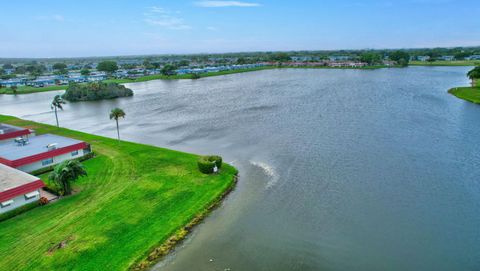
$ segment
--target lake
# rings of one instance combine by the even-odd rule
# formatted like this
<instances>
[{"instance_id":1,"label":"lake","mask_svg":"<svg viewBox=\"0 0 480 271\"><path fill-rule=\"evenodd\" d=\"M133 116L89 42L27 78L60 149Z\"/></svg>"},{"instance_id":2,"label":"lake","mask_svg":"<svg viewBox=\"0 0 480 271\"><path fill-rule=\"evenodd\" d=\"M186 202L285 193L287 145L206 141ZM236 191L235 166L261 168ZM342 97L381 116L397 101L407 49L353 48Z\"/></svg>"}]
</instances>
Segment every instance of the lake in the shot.
<instances>
[{"instance_id":1,"label":"lake","mask_svg":"<svg viewBox=\"0 0 480 271\"><path fill-rule=\"evenodd\" d=\"M240 180L237 187L220 208L213 212L175 252L156 266L154 270L404 270L480 270L480 106L457 99L446 92L449 88L469 84L465 75L470 67L410 67L401 69L358 70L304 69L279 69L191 80L155 81L127 84L135 93L134 97L105 101L67 104L59 116L61 126L110 137L116 137L115 123L107 117L113 107L122 107L128 116L119 122L122 139L203 154L219 154L240 170ZM0 113L51 124L56 123L49 104L56 91L19 96L0 96Z\"/></svg>"}]
</instances>

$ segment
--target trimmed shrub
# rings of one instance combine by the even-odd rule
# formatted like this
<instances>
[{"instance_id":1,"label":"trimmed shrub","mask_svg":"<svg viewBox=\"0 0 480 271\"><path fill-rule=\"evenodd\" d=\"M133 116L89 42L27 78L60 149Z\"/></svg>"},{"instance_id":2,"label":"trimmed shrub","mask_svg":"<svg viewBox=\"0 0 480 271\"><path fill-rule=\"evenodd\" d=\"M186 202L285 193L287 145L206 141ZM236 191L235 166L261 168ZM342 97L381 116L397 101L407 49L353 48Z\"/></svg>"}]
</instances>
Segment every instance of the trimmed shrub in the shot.
<instances>
[{"instance_id":1,"label":"trimmed shrub","mask_svg":"<svg viewBox=\"0 0 480 271\"><path fill-rule=\"evenodd\" d=\"M219 170L220 169L222 165L222 159L220 156L212 155L210 156L204 156L200 157L197 163L200 171L201 172L205 174L210 174L214 172L214 170L215 164Z\"/></svg>"},{"instance_id":2,"label":"trimmed shrub","mask_svg":"<svg viewBox=\"0 0 480 271\"><path fill-rule=\"evenodd\" d=\"M48 199L45 197L41 197L39 201L40 206L41 205L45 205L49 203Z\"/></svg>"}]
</instances>

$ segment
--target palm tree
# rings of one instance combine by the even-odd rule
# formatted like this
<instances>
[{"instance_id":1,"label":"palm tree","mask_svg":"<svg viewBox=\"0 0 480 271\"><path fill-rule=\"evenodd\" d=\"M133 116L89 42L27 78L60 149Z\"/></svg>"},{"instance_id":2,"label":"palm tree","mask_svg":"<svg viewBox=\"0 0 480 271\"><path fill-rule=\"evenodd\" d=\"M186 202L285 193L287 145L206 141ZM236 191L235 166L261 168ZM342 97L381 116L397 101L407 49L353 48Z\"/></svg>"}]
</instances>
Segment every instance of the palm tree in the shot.
<instances>
[{"instance_id":1,"label":"palm tree","mask_svg":"<svg viewBox=\"0 0 480 271\"><path fill-rule=\"evenodd\" d=\"M57 110L59 109L63 110L62 104L66 104L66 103L62 98L60 95L56 95L52 101L51 104L51 109L54 110L55 114L57 127L59 127L59 123L58 119Z\"/></svg>"},{"instance_id":2,"label":"palm tree","mask_svg":"<svg viewBox=\"0 0 480 271\"><path fill-rule=\"evenodd\" d=\"M475 86L475 81L479 79L480 79L480 66L476 66L476 67L468 72L467 75L472 82L472 86Z\"/></svg>"},{"instance_id":3,"label":"palm tree","mask_svg":"<svg viewBox=\"0 0 480 271\"><path fill-rule=\"evenodd\" d=\"M50 174L49 179L59 185L62 189L64 195L70 195L72 191L71 187L71 183L77 179L82 176L86 176L87 174L86 170L80 162L76 160L68 160L70 161L65 161L55 167L53 172Z\"/></svg>"},{"instance_id":4,"label":"palm tree","mask_svg":"<svg viewBox=\"0 0 480 271\"><path fill-rule=\"evenodd\" d=\"M116 123L117 131L118 140L120 141L119 126L118 119L120 118L124 118L126 114L125 113L122 109L118 108L114 108L113 110L112 108L110 115L110 119L115 119Z\"/></svg>"}]
</instances>

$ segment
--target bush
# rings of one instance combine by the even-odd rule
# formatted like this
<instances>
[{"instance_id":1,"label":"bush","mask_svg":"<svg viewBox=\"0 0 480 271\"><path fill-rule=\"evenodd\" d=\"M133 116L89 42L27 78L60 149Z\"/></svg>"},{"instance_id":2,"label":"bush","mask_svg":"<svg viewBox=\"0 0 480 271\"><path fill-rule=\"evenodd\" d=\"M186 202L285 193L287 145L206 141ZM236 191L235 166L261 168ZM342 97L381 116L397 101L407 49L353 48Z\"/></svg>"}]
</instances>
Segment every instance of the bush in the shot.
<instances>
[{"instance_id":1,"label":"bush","mask_svg":"<svg viewBox=\"0 0 480 271\"><path fill-rule=\"evenodd\" d=\"M214 172L214 170L215 164L219 170L220 169L222 165L222 159L220 156L212 155L210 156L204 156L200 157L197 163L200 171L201 172L205 174L210 174Z\"/></svg>"},{"instance_id":2,"label":"bush","mask_svg":"<svg viewBox=\"0 0 480 271\"><path fill-rule=\"evenodd\" d=\"M65 95L64 93L63 98L71 102L82 101L93 101L105 99L111 99L120 97L124 97L133 96L133 91L125 86L115 83L93 82L86 84L81 84L71 83L66 90Z\"/></svg>"},{"instance_id":3,"label":"bush","mask_svg":"<svg viewBox=\"0 0 480 271\"><path fill-rule=\"evenodd\" d=\"M22 206L7 212L2 214L0 214L0 222L4 221L11 218L21 214L35 208L39 206L39 202L37 201Z\"/></svg>"},{"instance_id":4,"label":"bush","mask_svg":"<svg viewBox=\"0 0 480 271\"><path fill-rule=\"evenodd\" d=\"M45 197L41 197L39 201L40 206L41 205L45 205L49 203L48 199Z\"/></svg>"}]
</instances>

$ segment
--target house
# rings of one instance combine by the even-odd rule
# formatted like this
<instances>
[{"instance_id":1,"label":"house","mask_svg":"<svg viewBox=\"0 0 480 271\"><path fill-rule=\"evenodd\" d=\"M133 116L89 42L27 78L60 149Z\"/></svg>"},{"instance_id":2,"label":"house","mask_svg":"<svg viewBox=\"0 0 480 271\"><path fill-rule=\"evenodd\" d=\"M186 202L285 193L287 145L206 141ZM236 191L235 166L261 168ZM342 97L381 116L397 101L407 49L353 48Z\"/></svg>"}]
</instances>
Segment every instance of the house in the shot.
<instances>
[{"instance_id":1,"label":"house","mask_svg":"<svg viewBox=\"0 0 480 271\"><path fill-rule=\"evenodd\" d=\"M448 56L441 56L440 59L446 61L451 61L455 60L455 57L450 55L446 55Z\"/></svg>"},{"instance_id":2,"label":"house","mask_svg":"<svg viewBox=\"0 0 480 271\"><path fill-rule=\"evenodd\" d=\"M333 62L340 61L346 61L351 59L351 57L349 56L329 56L329 60Z\"/></svg>"},{"instance_id":3,"label":"house","mask_svg":"<svg viewBox=\"0 0 480 271\"><path fill-rule=\"evenodd\" d=\"M423 62L428 61L430 58L430 56L418 56L416 57L418 61L422 61Z\"/></svg>"},{"instance_id":4,"label":"house","mask_svg":"<svg viewBox=\"0 0 480 271\"><path fill-rule=\"evenodd\" d=\"M0 123L0 143L9 141L10 142L14 142L14 140L19 138L24 139L28 139L29 134L30 135L34 135L34 131L29 129L14 126Z\"/></svg>"},{"instance_id":5,"label":"house","mask_svg":"<svg viewBox=\"0 0 480 271\"><path fill-rule=\"evenodd\" d=\"M0 143L0 163L20 170L26 172L30 172L55 165L64 161L82 157L90 153L91 149L90 145L82 141L50 134L43 134L45 135L33 136L26 140L18 140Z\"/></svg>"},{"instance_id":6,"label":"house","mask_svg":"<svg viewBox=\"0 0 480 271\"><path fill-rule=\"evenodd\" d=\"M471 56L464 58L467 60L480 60L480 55L471 55Z\"/></svg>"},{"instance_id":7,"label":"house","mask_svg":"<svg viewBox=\"0 0 480 271\"><path fill-rule=\"evenodd\" d=\"M24 79L8 79L10 80L6 80L0 81L0 86L5 87L10 87L14 86L18 87L21 86L25 86L26 84L26 80Z\"/></svg>"},{"instance_id":8,"label":"house","mask_svg":"<svg viewBox=\"0 0 480 271\"><path fill-rule=\"evenodd\" d=\"M40 196L40 189L46 185L38 178L13 168L0 164L0 214L7 212L19 207L39 200Z\"/></svg>"}]
</instances>

